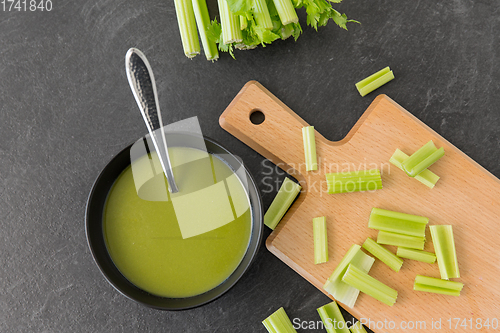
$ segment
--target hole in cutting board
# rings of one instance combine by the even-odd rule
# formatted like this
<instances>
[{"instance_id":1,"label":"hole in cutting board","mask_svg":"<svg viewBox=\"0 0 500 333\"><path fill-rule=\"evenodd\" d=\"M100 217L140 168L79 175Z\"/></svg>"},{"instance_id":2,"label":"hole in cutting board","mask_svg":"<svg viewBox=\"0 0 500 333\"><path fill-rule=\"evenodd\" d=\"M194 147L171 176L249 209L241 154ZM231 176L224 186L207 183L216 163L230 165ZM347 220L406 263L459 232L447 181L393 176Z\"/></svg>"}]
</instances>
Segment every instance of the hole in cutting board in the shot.
<instances>
[{"instance_id":1,"label":"hole in cutting board","mask_svg":"<svg viewBox=\"0 0 500 333\"><path fill-rule=\"evenodd\" d=\"M263 112L257 109L254 109L250 114L250 120L254 125L258 125L264 122L265 120L265 116Z\"/></svg>"}]
</instances>

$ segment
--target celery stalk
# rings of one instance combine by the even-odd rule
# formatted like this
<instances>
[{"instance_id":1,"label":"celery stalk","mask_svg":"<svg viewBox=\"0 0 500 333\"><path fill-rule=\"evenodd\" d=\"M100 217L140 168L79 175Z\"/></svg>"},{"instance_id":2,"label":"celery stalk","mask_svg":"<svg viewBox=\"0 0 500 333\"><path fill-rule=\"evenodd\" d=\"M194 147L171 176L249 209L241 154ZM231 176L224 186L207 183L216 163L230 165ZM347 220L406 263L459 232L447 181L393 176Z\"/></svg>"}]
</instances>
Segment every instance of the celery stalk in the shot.
<instances>
[{"instance_id":1,"label":"celery stalk","mask_svg":"<svg viewBox=\"0 0 500 333\"><path fill-rule=\"evenodd\" d=\"M427 263L434 263L436 260L436 256L434 253L418 250L405 248L403 247L398 247L397 252L397 256L403 258L419 261Z\"/></svg>"},{"instance_id":2,"label":"celery stalk","mask_svg":"<svg viewBox=\"0 0 500 333\"><path fill-rule=\"evenodd\" d=\"M442 279L456 278L460 277L455 247L452 225L430 225L430 231L436 255L440 273Z\"/></svg>"},{"instance_id":3,"label":"celery stalk","mask_svg":"<svg viewBox=\"0 0 500 333\"><path fill-rule=\"evenodd\" d=\"M389 69L391 68L387 67L377 72L362 80L355 84L356 87L361 96L364 96L376 89L380 87L393 79L394 79L394 73Z\"/></svg>"},{"instance_id":4,"label":"celery stalk","mask_svg":"<svg viewBox=\"0 0 500 333\"><path fill-rule=\"evenodd\" d=\"M390 245L414 249L423 250L425 242L425 237L420 237L404 235L391 232L383 231L379 231L377 239L377 243L381 244Z\"/></svg>"},{"instance_id":5,"label":"celery stalk","mask_svg":"<svg viewBox=\"0 0 500 333\"><path fill-rule=\"evenodd\" d=\"M314 249L314 260L315 264L324 263L328 261L328 245L327 232L326 217L318 217L313 219L313 227Z\"/></svg>"},{"instance_id":6,"label":"celery stalk","mask_svg":"<svg viewBox=\"0 0 500 333\"><path fill-rule=\"evenodd\" d=\"M267 30L269 30L273 29L273 23L266 2L266 0L254 0L253 9L253 14L256 22L258 26L260 26Z\"/></svg>"},{"instance_id":7,"label":"celery stalk","mask_svg":"<svg viewBox=\"0 0 500 333\"><path fill-rule=\"evenodd\" d=\"M414 290L421 291L430 292L448 295L456 296L460 296L460 292L465 284L459 282L453 281L449 281L436 278L419 275L415 277Z\"/></svg>"},{"instance_id":8,"label":"celery stalk","mask_svg":"<svg viewBox=\"0 0 500 333\"><path fill-rule=\"evenodd\" d=\"M288 178L285 178L276 196L265 214L264 219L264 224L270 228L274 230L277 225L280 221L297 196L302 187Z\"/></svg>"},{"instance_id":9,"label":"celery stalk","mask_svg":"<svg viewBox=\"0 0 500 333\"><path fill-rule=\"evenodd\" d=\"M195 15L193 9L193 5L191 0L174 0L175 7L180 34L183 47L185 55L189 58L193 58L195 56L200 53L200 47L197 30L196 29Z\"/></svg>"},{"instance_id":10,"label":"celery stalk","mask_svg":"<svg viewBox=\"0 0 500 333\"><path fill-rule=\"evenodd\" d=\"M298 23L298 17L294 7L291 1L292 0L273 0L275 6L282 24L285 25L292 23Z\"/></svg>"},{"instance_id":11,"label":"celery stalk","mask_svg":"<svg viewBox=\"0 0 500 333\"><path fill-rule=\"evenodd\" d=\"M403 260L399 258L387 249L370 238L367 238L365 242L363 243L362 247L387 265L392 269L397 272L399 271L403 263Z\"/></svg>"},{"instance_id":12,"label":"celery stalk","mask_svg":"<svg viewBox=\"0 0 500 333\"><path fill-rule=\"evenodd\" d=\"M306 171L314 171L318 169L316 151L315 137L314 126L302 127L303 141L304 148L306 167Z\"/></svg>"},{"instance_id":13,"label":"celery stalk","mask_svg":"<svg viewBox=\"0 0 500 333\"><path fill-rule=\"evenodd\" d=\"M248 20L247 20L246 16L241 15L239 16L240 24L240 30L245 30L247 28L248 24Z\"/></svg>"},{"instance_id":14,"label":"celery stalk","mask_svg":"<svg viewBox=\"0 0 500 333\"><path fill-rule=\"evenodd\" d=\"M358 321L350 327L350 331L353 333L367 333L367 332L360 321Z\"/></svg>"},{"instance_id":15,"label":"celery stalk","mask_svg":"<svg viewBox=\"0 0 500 333\"><path fill-rule=\"evenodd\" d=\"M421 216L391 211L378 208L373 208L370 215L368 226L370 228L402 234L412 236L425 237L425 229L429 219L425 217Z\"/></svg>"},{"instance_id":16,"label":"celery stalk","mask_svg":"<svg viewBox=\"0 0 500 333\"><path fill-rule=\"evenodd\" d=\"M414 177L419 174L430 166L443 156L444 156L444 148L437 149L434 144L432 140L423 146L408 158L400 164L403 169L410 177Z\"/></svg>"},{"instance_id":17,"label":"celery stalk","mask_svg":"<svg viewBox=\"0 0 500 333\"><path fill-rule=\"evenodd\" d=\"M321 319L323 321L324 327L328 333L349 333L345 320L339 308L337 303L334 301L321 307L317 309Z\"/></svg>"},{"instance_id":18,"label":"celery stalk","mask_svg":"<svg viewBox=\"0 0 500 333\"><path fill-rule=\"evenodd\" d=\"M342 281L342 278L350 264L354 265L366 273L370 270L375 260L374 258L366 254L361 250L361 246L356 244L352 245L326 282L323 287L330 294L339 302L343 303L349 307L353 307L360 291L350 286Z\"/></svg>"},{"instance_id":19,"label":"celery stalk","mask_svg":"<svg viewBox=\"0 0 500 333\"><path fill-rule=\"evenodd\" d=\"M198 29L199 35L200 35L204 51L206 58L213 61L218 59L219 55L216 43L208 38L207 33L207 29L210 24L210 18L206 2L206 0L192 0L192 3Z\"/></svg>"},{"instance_id":20,"label":"celery stalk","mask_svg":"<svg viewBox=\"0 0 500 333\"><path fill-rule=\"evenodd\" d=\"M269 333L292 333L296 332L290 320L283 307L281 307L262 322L265 327Z\"/></svg>"},{"instance_id":21,"label":"celery stalk","mask_svg":"<svg viewBox=\"0 0 500 333\"><path fill-rule=\"evenodd\" d=\"M223 44L227 44L238 43L243 41L242 32L240 27L239 16L235 15L230 11L229 6L226 0L218 0L219 13L220 15L222 30L222 40Z\"/></svg>"},{"instance_id":22,"label":"celery stalk","mask_svg":"<svg viewBox=\"0 0 500 333\"><path fill-rule=\"evenodd\" d=\"M430 188L433 188L439 179L440 177L435 174L430 170L426 169L414 177L414 178ZM389 161L392 164L404 171L402 165L402 164L409 156L397 148L395 152Z\"/></svg>"},{"instance_id":23,"label":"celery stalk","mask_svg":"<svg viewBox=\"0 0 500 333\"><path fill-rule=\"evenodd\" d=\"M328 188L327 190L329 194L340 193L349 193L359 191L368 191L380 189L382 188L382 182L379 169L373 169L369 170L364 170L351 172L331 173L325 174Z\"/></svg>"},{"instance_id":24,"label":"celery stalk","mask_svg":"<svg viewBox=\"0 0 500 333\"><path fill-rule=\"evenodd\" d=\"M372 277L355 266L350 264L347 269L346 274L342 277L342 281L359 290L382 302L387 305L391 306L395 303L397 296L397 291L391 288L383 283Z\"/></svg>"}]
</instances>

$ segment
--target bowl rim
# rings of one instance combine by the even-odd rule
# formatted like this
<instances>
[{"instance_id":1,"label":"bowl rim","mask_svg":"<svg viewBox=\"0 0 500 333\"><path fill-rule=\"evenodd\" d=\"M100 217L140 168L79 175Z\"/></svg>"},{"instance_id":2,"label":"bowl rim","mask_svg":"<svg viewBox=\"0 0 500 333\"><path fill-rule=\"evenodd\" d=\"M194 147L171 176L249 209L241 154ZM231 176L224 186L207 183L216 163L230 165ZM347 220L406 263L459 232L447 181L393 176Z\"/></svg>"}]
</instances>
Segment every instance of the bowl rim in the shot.
<instances>
[{"instance_id":1,"label":"bowl rim","mask_svg":"<svg viewBox=\"0 0 500 333\"><path fill-rule=\"evenodd\" d=\"M223 150L225 154L227 154L239 161L245 172L248 182L249 192L252 188L255 194L251 202L251 208L256 211L252 215L252 228L251 235L247 249L236 269L220 284L216 287L204 293L186 298L184 299L196 299L223 286L220 291L207 299L187 306L173 307L160 306L135 298L117 285L113 279L106 274L105 269L105 264L98 260L99 254L92 244L92 238L90 230L91 218L91 207L97 192L97 188L101 182L110 180L104 178L107 170L111 168L123 154L129 154L131 148L137 140L128 145L110 159L102 169L93 183L92 187L87 199L85 210L85 228L86 240L92 256L101 273L109 284L122 295L133 301L151 308L172 311L185 310L195 308L211 302L228 292L245 274L256 258L261 246L263 235L263 206L261 194L254 178L242 160L217 141L207 136L203 135L204 141L212 144ZM134 285L125 278L120 271L120 274L128 283L144 293L155 298L175 300L175 298L162 297L147 292ZM244 267L239 272L237 276L233 276L244 263ZM112 179L113 185L117 178ZM110 257L108 252L106 251L107 256ZM257 229L256 233L252 230ZM100 221L102 224L102 216Z\"/></svg>"}]
</instances>

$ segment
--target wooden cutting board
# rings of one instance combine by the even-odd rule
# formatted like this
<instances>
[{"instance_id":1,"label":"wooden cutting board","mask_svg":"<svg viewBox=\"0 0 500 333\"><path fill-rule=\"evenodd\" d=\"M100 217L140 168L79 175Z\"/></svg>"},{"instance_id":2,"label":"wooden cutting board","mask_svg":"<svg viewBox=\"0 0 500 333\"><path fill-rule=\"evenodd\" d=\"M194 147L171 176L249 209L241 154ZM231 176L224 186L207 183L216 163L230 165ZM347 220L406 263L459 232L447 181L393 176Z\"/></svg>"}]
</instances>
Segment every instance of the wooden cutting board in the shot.
<instances>
[{"instance_id":1,"label":"wooden cutting board","mask_svg":"<svg viewBox=\"0 0 500 333\"><path fill-rule=\"evenodd\" d=\"M371 275L399 292L396 304L391 307L361 293L354 307L346 308L353 316L371 321L371 329L377 332L401 332L405 323L416 332L457 332L486 331L485 326L480 330L479 322L485 325L487 320L500 331L500 221L500 181L478 164L384 94L378 96L343 140L336 142L329 141L316 131L316 142L319 167L317 172L306 172L301 128L309 125L256 81L247 83L220 117L220 126L293 176L302 184L303 191L266 242L267 248L279 258L324 293L322 286L352 244L362 244L368 236L376 240L377 231L367 228L370 211L374 207L425 216L430 219L429 224L449 224L453 226L461 278L455 280L465 284L461 297L449 296L413 291L413 285L416 274L439 277L438 264L427 264L405 259L401 270L397 274L377 259L370 272ZM409 155L431 139L438 147L444 147L446 155L429 169L441 177L434 189L430 189L390 164L389 159L397 148ZM326 194L325 172L349 171L378 167L382 171L383 189L369 193ZM327 216L330 262L318 265L313 264L313 238L312 219L319 216ZM250 120L250 113L261 110L266 120L255 126ZM434 252L428 228L425 250ZM395 253L396 247L388 247ZM441 329L437 326L440 319Z\"/></svg>"}]
</instances>

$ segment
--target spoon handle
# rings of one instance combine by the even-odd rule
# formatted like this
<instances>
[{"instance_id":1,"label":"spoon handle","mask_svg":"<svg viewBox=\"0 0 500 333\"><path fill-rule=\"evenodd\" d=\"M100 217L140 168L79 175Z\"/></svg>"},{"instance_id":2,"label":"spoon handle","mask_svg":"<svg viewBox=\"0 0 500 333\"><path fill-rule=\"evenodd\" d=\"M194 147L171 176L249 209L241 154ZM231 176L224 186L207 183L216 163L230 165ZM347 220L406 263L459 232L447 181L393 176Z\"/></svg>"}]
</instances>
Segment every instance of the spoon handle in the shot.
<instances>
[{"instance_id":1,"label":"spoon handle","mask_svg":"<svg viewBox=\"0 0 500 333\"><path fill-rule=\"evenodd\" d=\"M164 131L162 130L163 124L158 101L157 92L154 76L150 65L144 54L138 49L132 48L127 51L125 63L127 76L132 91L147 127L161 163L164 172L167 179L169 189L171 193L179 192L174 179L166 141Z\"/></svg>"}]
</instances>

